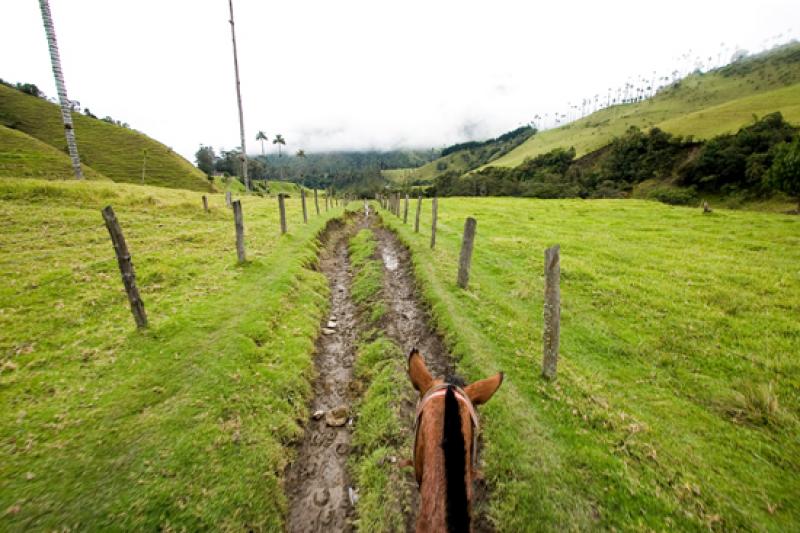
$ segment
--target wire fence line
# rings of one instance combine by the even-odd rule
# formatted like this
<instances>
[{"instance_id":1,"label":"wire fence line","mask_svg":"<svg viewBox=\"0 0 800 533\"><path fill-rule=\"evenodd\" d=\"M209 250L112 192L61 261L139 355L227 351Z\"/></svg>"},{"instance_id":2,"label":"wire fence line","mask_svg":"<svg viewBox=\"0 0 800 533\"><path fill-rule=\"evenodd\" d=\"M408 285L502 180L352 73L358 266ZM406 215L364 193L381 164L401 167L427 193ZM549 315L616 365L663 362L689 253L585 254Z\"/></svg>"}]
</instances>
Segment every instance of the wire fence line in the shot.
<instances>
[{"instance_id":1,"label":"wire fence line","mask_svg":"<svg viewBox=\"0 0 800 533\"><path fill-rule=\"evenodd\" d=\"M140 257L175 249L175 243L198 244L203 245L208 243L200 242L194 243L193 240L203 236L217 233L227 238L233 234L233 225L229 219L205 220L204 222L214 224L213 228L197 231L175 234L165 239L152 240L141 236L127 237L126 241L132 246L131 254ZM54 237L58 239L78 235L89 236L89 242L81 242L68 245L48 248L48 252L31 257L24 255L29 252L35 252L39 250L28 250L12 252L11 260L23 258L27 261L38 262L64 256L62 251L81 246L91 246L90 250L103 246L108 246L107 237L102 236L105 232L103 226L99 224L94 228L84 229L67 232L60 232L54 235L48 234L8 243L0 243L2 247L13 247L49 239ZM83 274L89 273L101 266L110 270L109 275L113 273L112 267L118 260L113 257L83 264L78 267L70 266L70 272L42 281L29 281L13 295L17 296L28 294ZM277 227L279 220L265 220L261 218L246 224L247 233L251 234L251 243L253 233L265 232ZM149 233L162 232L162 228L142 227L137 224L140 220L132 223L125 231L133 234L145 232ZM256 216L262 215L270 207L263 203L249 202L244 206L258 205ZM193 223L187 223L176 226L180 229L197 226ZM163 219L151 218L150 223L163 224ZM225 249L232 249L234 245L233 238ZM70 261L82 261L81 257L74 257ZM258 256L264 250L254 250ZM52 273L44 272L41 277L45 277ZM7 264L4 260L1 264Z\"/></svg>"}]
</instances>

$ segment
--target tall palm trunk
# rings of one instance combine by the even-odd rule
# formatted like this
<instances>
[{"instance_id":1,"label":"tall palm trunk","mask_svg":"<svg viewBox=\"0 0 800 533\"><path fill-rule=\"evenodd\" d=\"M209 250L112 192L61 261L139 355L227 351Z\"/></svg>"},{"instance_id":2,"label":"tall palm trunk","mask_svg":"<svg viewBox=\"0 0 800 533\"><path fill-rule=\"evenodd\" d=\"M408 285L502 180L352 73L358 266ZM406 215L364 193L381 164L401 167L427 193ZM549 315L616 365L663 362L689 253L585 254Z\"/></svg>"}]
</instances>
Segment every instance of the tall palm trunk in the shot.
<instances>
[{"instance_id":1,"label":"tall palm trunk","mask_svg":"<svg viewBox=\"0 0 800 533\"><path fill-rule=\"evenodd\" d=\"M250 183L248 177L248 170L245 139L242 103L240 88L240 84L238 62L237 50L235 34L233 9L232 4L232 0L229 0L231 33L232 33L233 50L238 107L240 127L241 149L241 156L242 176L246 189L250 191Z\"/></svg>"},{"instance_id":2,"label":"tall palm trunk","mask_svg":"<svg viewBox=\"0 0 800 533\"><path fill-rule=\"evenodd\" d=\"M47 37L52 67L60 103L62 117L68 149L71 159L74 172L77 179L83 179L83 176L74 131L71 113L71 104L67 96L57 43L48 0L39 0L42 17Z\"/></svg>"}]
</instances>

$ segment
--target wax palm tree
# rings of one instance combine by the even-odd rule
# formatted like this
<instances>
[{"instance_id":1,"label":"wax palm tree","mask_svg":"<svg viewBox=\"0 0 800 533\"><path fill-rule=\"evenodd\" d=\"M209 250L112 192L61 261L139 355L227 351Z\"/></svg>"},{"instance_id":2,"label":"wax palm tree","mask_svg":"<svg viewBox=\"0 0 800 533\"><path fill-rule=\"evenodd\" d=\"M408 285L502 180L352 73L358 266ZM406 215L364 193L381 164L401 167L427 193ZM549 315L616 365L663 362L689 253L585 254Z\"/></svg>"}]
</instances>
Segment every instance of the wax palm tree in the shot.
<instances>
[{"instance_id":1,"label":"wax palm tree","mask_svg":"<svg viewBox=\"0 0 800 533\"><path fill-rule=\"evenodd\" d=\"M277 144L278 145L279 157L283 156L282 155L281 150L281 146L286 144L284 139L281 134L276 134L275 138L273 140L273 144Z\"/></svg>"},{"instance_id":2,"label":"wax palm tree","mask_svg":"<svg viewBox=\"0 0 800 533\"><path fill-rule=\"evenodd\" d=\"M67 144L74 172L77 179L82 179L83 177L74 131L71 113L72 109L72 105L67 96L57 43L48 0L40 0L40 8L48 42L52 68L55 80L60 103L62 116Z\"/></svg>"},{"instance_id":3,"label":"wax palm tree","mask_svg":"<svg viewBox=\"0 0 800 533\"><path fill-rule=\"evenodd\" d=\"M256 136L256 141L261 141L262 155L263 156L265 155L264 146L264 141L268 141L268 137L266 135L263 131L259 131Z\"/></svg>"},{"instance_id":4,"label":"wax palm tree","mask_svg":"<svg viewBox=\"0 0 800 533\"><path fill-rule=\"evenodd\" d=\"M281 146L286 144L284 139L281 134L276 134L273 140L273 144L277 144L279 153L279 158L282 157ZM284 182L284 169L283 165L279 163L280 171L280 180Z\"/></svg>"},{"instance_id":5,"label":"wax palm tree","mask_svg":"<svg viewBox=\"0 0 800 533\"><path fill-rule=\"evenodd\" d=\"M248 177L248 169L245 139L242 102L241 96L238 64L238 60L236 43L232 0L229 0L230 16L229 22L231 27L236 85L237 100L238 104L240 129L241 149L241 161L242 177L247 191L250 191L250 183Z\"/></svg>"},{"instance_id":6,"label":"wax palm tree","mask_svg":"<svg viewBox=\"0 0 800 533\"><path fill-rule=\"evenodd\" d=\"M304 163L306 156L305 152L303 149L299 149L296 154L296 158L297 156L300 160L301 162L300 169L300 180L302 185L304 185L304 174L303 169L304 171Z\"/></svg>"}]
</instances>

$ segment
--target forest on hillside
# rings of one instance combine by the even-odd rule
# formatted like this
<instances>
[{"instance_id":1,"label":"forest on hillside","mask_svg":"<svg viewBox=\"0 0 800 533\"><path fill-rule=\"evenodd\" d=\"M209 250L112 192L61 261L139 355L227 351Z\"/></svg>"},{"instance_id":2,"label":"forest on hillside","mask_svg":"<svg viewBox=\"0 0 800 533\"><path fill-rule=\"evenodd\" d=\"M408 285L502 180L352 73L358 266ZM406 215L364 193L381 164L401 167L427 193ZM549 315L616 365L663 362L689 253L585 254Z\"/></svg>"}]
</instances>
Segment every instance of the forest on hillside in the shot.
<instances>
[{"instance_id":1,"label":"forest on hillside","mask_svg":"<svg viewBox=\"0 0 800 533\"><path fill-rule=\"evenodd\" d=\"M302 150L295 154L277 153L248 156L248 175L255 180L271 180L290 181L320 188L335 185L339 182L351 182L363 179L379 178L381 170L421 166L439 157L439 150L432 150L344 151L306 153ZM215 151L211 146L201 146L195 156L198 167L208 175L223 174L234 176L240 175L241 152L237 149Z\"/></svg>"},{"instance_id":2,"label":"forest on hillside","mask_svg":"<svg viewBox=\"0 0 800 533\"><path fill-rule=\"evenodd\" d=\"M657 184L648 191L651 197L671 204L688 204L696 202L700 193L742 194L755 197L769 195L779 191L795 197L800 196L800 128L785 121L781 113L771 113L732 134L719 135L704 142L672 135L657 128L645 132L634 126L601 149L576 159L574 148L559 148L533 158L514 168L490 167L463 176L456 172L447 172L437 177L430 193L442 196L522 196L544 198L623 198L629 196L636 185L651 180Z\"/></svg>"}]
</instances>

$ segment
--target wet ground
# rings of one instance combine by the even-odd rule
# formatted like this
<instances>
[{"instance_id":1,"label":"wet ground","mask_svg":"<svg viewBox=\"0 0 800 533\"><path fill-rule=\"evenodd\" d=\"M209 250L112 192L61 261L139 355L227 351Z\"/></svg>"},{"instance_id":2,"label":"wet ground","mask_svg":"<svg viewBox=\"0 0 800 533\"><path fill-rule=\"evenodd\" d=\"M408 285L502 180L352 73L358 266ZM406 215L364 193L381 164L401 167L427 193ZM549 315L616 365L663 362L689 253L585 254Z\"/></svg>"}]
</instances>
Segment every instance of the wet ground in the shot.
<instances>
[{"instance_id":1,"label":"wet ground","mask_svg":"<svg viewBox=\"0 0 800 533\"><path fill-rule=\"evenodd\" d=\"M338 224L328 230L320 260L320 269L328 278L331 290L331 314L322 325L321 334L317 341L316 367L318 372L311 408L312 417L307 423L304 437L298 448L298 457L288 470L286 488L290 506L287 528L290 532L352 531L354 514L351 485L347 471L353 416L351 408L357 398L352 388L352 370L359 333L364 326L358 322L357 310L350 297L351 272L347 251L347 242L358 230L367 227L373 230L378 241L377 252L384 265L383 297L388 309L381 323L385 334L402 348L406 355L415 346L422 353L431 372L439 377L452 374L452 367L441 337L431 328L429 315L421 300L413 275L410 253L392 232L382 227L374 212L366 217L361 212L350 225ZM488 521L482 516L486 491L479 484L476 488L476 515L473 523L476 531L491 531ZM399 391L409 427L413 426L416 396L410 383L406 391ZM409 509L417 509L417 492L412 468L407 468L406 482L412 486ZM407 529L412 532L416 517L413 513L408 516ZM382 216L394 216L385 211Z\"/></svg>"}]
</instances>

